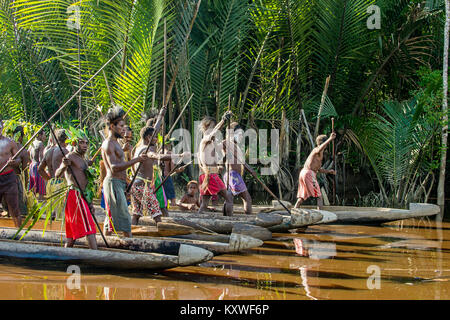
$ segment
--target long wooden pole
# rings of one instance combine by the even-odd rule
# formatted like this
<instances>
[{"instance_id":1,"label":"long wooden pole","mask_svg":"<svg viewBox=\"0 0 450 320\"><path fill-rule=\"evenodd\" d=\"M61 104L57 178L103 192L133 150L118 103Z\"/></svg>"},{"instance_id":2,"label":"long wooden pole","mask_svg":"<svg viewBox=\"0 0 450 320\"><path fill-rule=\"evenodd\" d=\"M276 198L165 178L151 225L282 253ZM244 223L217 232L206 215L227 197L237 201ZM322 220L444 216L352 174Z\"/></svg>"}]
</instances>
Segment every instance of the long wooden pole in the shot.
<instances>
[{"instance_id":1,"label":"long wooden pole","mask_svg":"<svg viewBox=\"0 0 450 320\"><path fill-rule=\"evenodd\" d=\"M182 110L177 118L170 129L166 135L166 138L169 139L171 134L179 120L181 119L181 117L189 104L189 103L192 98L194 94L192 93Z\"/></svg>"},{"instance_id":2,"label":"long wooden pole","mask_svg":"<svg viewBox=\"0 0 450 320\"><path fill-rule=\"evenodd\" d=\"M317 138L319 129L320 119L320 118L325 102L328 89L331 76L330 74L326 79L326 81L320 104L318 113L316 123L314 134L314 138Z\"/></svg>"},{"instance_id":3,"label":"long wooden pole","mask_svg":"<svg viewBox=\"0 0 450 320\"><path fill-rule=\"evenodd\" d=\"M28 147L28 146L33 140L51 121L55 117L76 97L78 96L79 92L81 92L88 84L91 81L114 59L123 49L119 49L103 66L74 93L56 112L42 125L40 129L35 132L32 136L18 151L11 159L11 160L15 160L21 153L22 151ZM1 173L5 170L8 165L8 161L0 170L0 174Z\"/></svg>"},{"instance_id":4,"label":"long wooden pole","mask_svg":"<svg viewBox=\"0 0 450 320\"><path fill-rule=\"evenodd\" d=\"M124 119L125 119L130 111L138 100L142 95L139 95L133 103L132 105L125 114L123 118ZM100 146L95 153L91 159L92 163L94 161L100 152L102 148L101 146Z\"/></svg>"},{"instance_id":5,"label":"long wooden pole","mask_svg":"<svg viewBox=\"0 0 450 320\"><path fill-rule=\"evenodd\" d=\"M336 168L337 168L336 164L335 147L335 143L333 138L332 145L332 155L334 167L335 174L333 178L333 205L337 204L336 203L336 179L337 175ZM334 118L331 118L332 124L332 133L334 133Z\"/></svg>"},{"instance_id":6,"label":"long wooden pole","mask_svg":"<svg viewBox=\"0 0 450 320\"><path fill-rule=\"evenodd\" d=\"M167 38L166 19L164 19L164 57L163 78L163 105L166 105L166 88L167 66ZM163 117L161 126L162 144L161 146L163 155L165 152L165 120ZM161 161L160 163L161 173L162 179L165 181L165 168L165 161ZM161 187L163 184L163 182L161 182Z\"/></svg>"},{"instance_id":7,"label":"long wooden pole","mask_svg":"<svg viewBox=\"0 0 450 320\"><path fill-rule=\"evenodd\" d=\"M170 84L164 101L166 102L161 109L161 110L155 125L154 131L150 140L151 141L153 140L155 135L159 131L161 124L161 120L164 116L167 110L167 101L170 96L173 89L178 72L179 68L179 63L177 63L176 67L172 76L172 79ZM200 6L201 0L199 0L195 9L193 17L190 24L189 29L184 40L183 51L186 49L186 45L195 20ZM126 192L129 192L136 178L142 164L143 163L139 163L138 167L130 183L127 188ZM149 143L145 152L145 153L149 153L148 152L150 145Z\"/></svg>"},{"instance_id":8,"label":"long wooden pole","mask_svg":"<svg viewBox=\"0 0 450 320\"><path fill-rule=\"evenodd\" d=\"M290 214L291 214L291 212L284 204L280 199L280 198L275 195L266 185L263 181L261 181L254 171L248 164L244 163L244 167L262 186L273 198L277 200L284 209Z\"/></svg>"},{"instance_id":9,"label":"long wooden pole","mask_svg":"<svg viewBox=\"0 0 450 320\"><path fill-rule=\"evenodd\" d=\"M170 176L177 170L182 167L186 167L192 163L193 161L191 160L190 162L184 165L179 164L174 167L169 173L162 181L160 185L155 189L153 193L156 194L157 190L158 192L159 190Z\"/></svg>"}]
</instances>

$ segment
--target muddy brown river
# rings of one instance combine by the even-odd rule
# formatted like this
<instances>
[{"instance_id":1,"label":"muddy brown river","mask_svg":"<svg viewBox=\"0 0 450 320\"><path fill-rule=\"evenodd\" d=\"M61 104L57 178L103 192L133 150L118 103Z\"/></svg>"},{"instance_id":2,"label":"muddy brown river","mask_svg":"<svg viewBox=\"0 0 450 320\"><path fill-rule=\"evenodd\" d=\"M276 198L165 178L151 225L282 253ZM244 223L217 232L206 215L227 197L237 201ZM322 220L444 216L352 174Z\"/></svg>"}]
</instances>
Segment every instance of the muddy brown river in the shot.
<instances>
[{"instance_id":1,"label":"muddy brown river","mask_svg":"<svg viewBox=\"0 0 450 320\"><path fill-rule=\"evenodd\" d=\"M81 267L80 289L68 290L67 281L70 275L58 265L14 261L0 258L0 299L31 300L130 300L325 300L420 299L448 300L450 296L450 222L435 223L434 219L422 218L389 223L381 226L319 225L309 227L302 233L274 234L274 240L264 242L264 246L237 254L220 255L198 266L180 267L159 272L134 273L96 270Z\"/></svg>"}]
</instances>

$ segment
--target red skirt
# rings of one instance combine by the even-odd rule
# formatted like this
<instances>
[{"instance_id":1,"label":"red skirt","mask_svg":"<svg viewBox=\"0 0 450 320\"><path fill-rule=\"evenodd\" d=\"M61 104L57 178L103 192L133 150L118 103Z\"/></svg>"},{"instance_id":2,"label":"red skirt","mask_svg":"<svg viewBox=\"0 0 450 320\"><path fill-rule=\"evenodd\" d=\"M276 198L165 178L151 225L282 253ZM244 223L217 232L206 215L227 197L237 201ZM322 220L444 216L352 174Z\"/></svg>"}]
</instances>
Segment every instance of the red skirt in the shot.
<instances>
[{"instance_id":1,"label":"red skirt","mask_svg":"<svg viewBox=\"0 0 450 320\"><path fill-rule=\"evenodd\" d=\"M201 187L200 190L200 194L203 195L216 195L222 190L226 189L226 187L222 180L220 178L218 174L214 173L209 175L209 180L208 187L204 192ZM204 180L205 176L205 174L201 174L199 178L199 185L201 186Z\"/></svg>"},{"instance_id":2,"label":"red skirt","mask_svg":"<svg viewBox=\"0 0 450 320\"><path fill-rule=\"evenodd\" d=\"M74 239L78 239L88 235L96 233L96 226L94 222L88 206L87 202L83 200L78 191L72 189L68 191L68 192L65 210L66 236L68 238Z\"/></svg>"}]
</instances>

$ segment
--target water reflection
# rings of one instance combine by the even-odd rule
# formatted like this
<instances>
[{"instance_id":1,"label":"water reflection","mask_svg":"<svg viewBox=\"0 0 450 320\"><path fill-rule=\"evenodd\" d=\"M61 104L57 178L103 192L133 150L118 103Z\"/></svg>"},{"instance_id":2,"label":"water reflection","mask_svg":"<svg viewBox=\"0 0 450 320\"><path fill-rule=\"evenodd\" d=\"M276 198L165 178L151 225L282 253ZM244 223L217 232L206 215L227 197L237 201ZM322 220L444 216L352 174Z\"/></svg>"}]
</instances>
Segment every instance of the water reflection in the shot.
<instances>
[{"instance_id":1,"label":"water reflection","mask_svg":"<svg viewBox=\"0 0 450 320\"><path fill-rule=\"evenodd\" d=\"M332 242L324 242L299 238L294 238L293 241L295 246L295 250L298 255L306 257L309 257L314 260L318 260L331 258L336 256L336 244Z\"/></svg>"},{"instance_id":2,"label":"water reflection","mask_svg":"<svg viewBox=\"0 0 450 320\"><path fill-rule=\"evenodd\" d=\"M265 242L264 246L241 253L217 256L212 260L197 266L175 268L159 272L120 272L96 270L82 268L81 290L69 290L66 286L67 275L65 269L27 262L13 264L10 260L0 259L0 299L38 299L46 300L67 299L112 300L121 299L144 300L181 300L289 299L450 299L450 223L426 219L416 219L374 226L318 225L309 228L302 234L274 234L274 240ZM367 287L368 267L373 265L380 267L380 289L372 290Z\"/></svg>"}]
</instances>

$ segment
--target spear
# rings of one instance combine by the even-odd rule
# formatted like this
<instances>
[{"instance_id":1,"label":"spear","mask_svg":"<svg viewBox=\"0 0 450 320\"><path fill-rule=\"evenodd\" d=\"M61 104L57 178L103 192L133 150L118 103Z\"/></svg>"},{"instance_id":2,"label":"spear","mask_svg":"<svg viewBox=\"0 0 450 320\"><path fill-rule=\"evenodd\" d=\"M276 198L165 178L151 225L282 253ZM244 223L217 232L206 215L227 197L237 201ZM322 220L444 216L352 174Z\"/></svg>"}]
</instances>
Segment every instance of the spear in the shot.
<instances>
[{"instance_id":1,"label":"spear","mask_svg":"<svg viewBox=\"0 0 450 320\"><path fill-rule=\"evenodd\" d=\"M179 69L179 61L176 66L168 89L163 101L165 102L162 107L159 115L155 124L154 131L151 137L150 141L152 141L157 133L158 133L161 125L162 120L167 110L167 103L168 99L171 95ZM196 6L193 17L190 24L189 29L184 40L182 54L186 49L186 45L195 20L200 6L201 0L199 0ZM130 191L133 184L141 167L142 162L140 162L136 171L130 183L127 188L126 192ZM145 151L147 154L150 147L150 142Z\"/></svg>"},{"instance_id":2,"label":"spear","mask_svg":"<svg viewBox=\"0 0 450 320\"><path fill-rule=\"evenodd\" d=\"M260 183L265 190L275 199L279 202L282 207L290 214L291 214L291 212L280 199L280 198L275 195L267 186L264 182L260 180L253 168L244 161L243 160L243 165L246 170L256 179L258 183ZM239 161L237 158L236 154L232 153L233 157L233 161L235 161L235 163L239 163Z\"/></svg>"},{"instance_id":3,"label":"spear","mask_svg":"<svg viewBox=\"0 0 450 320\"><path fill-rule=\"evenodd\" d=\"M69 164L68 168L80 192L79 192L83 200L87 203L89 203L86 198L82 188L76 176L73 171L72 167ZM32 87L31 82L26 74L25 75L30 86L31 91L34 98L39 107L43 117L47 119L47 117L41 105L37 99L34 91ZM49 125L50 131L59 149L63 156L64 159L65 157L66 159L65 154L59 141L56 136L54 131L52 125ZM103 233L99 225L94 213L92 213L89 209L89 212L95 223L104 241L107 248L109 248L109 246ZM84 206L81 206L81 210L84 217L87 217Z\"/></svg>"},{"instance_id":4,"label":"spear","mask_svg":"<svg viewBox=\"0 0 450 320\"><path fill-rule=\"evenodd\" d=\"M125 119L130 111L134 106L135 104L142 95L139 95L133 103L132 105L125 114L123 118L124 119ZM95 153L91 159L92 162L94 162L94 161L102 149L102 147L100 146Z\"/></svg>"},{"instance_id":5,"label":"spear","mask_svg":"<svg viewBox=\"0 0 450 320\"><path fill-rule=\"evenodd\" d=\"M335 174L335 175L333 178L333 205L335 205L336 201L336 176L337 178L336 165L335 148L335 144L333 139L332 144L332 156L334 164ZM332 133L334 133L334 117L331 118L332 124Z\"/></svg>"},{"instance_id":6,"label":"spear","mask_svg":"<svg viewBox=\"0 0 450 320\"><path fill-rule=\"evenodd\" d=\"M75 92L57 111L42 125L40 129L35 132L32 136L18 151L11 159L11 160L15 160L21 153L22 151L28 147L28 146L33 140L44 128L44 127L48 125L54 117L55 117L80 93L88 84L91 81L110 63L123 49L124 48L121 48L97 71L94 75ZM0 174L1 173L5 170L8 165L8 161L0 170Z\"/></svg>"},{"instance_id":7,"label":"spear","mask_svg":"<svg viewBox=\"0 0 450 320\"><path fill-rule=\"evenodd\" d=\"M191 159L191 161L184 165L180 164L182 163L176 165L163 180L154 191L153 193L156 194L170 176L177 170L181 168L184 168L191 164L193 162Z\"/></svg>"}]
</instances>

